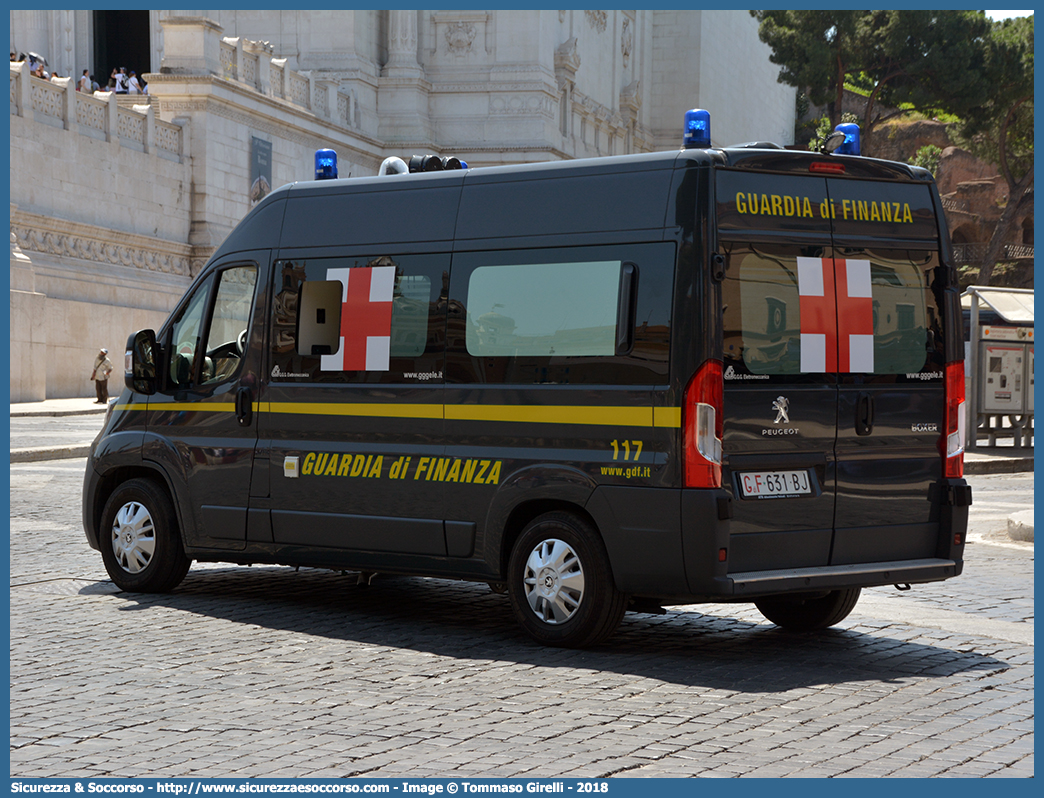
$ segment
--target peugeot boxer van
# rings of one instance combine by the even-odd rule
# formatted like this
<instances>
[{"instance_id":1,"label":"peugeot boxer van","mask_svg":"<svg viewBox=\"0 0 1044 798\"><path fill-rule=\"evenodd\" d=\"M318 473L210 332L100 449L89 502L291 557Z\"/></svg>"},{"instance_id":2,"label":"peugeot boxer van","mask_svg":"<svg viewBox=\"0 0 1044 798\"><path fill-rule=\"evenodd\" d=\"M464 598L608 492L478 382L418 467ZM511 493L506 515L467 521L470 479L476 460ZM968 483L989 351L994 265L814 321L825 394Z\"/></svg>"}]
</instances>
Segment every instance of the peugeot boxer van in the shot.
<instances>
[{"instance_id":1,"label":"peugeot boxer van","mask_svg":"<svg viewBox=\"0 0 1044 798\"><path fill-rule=\"evenodd\" d=\"M719 149L708 142L678 151L492 168L443 170L294 183L270 193L228 236L159 331L141 330L128 340L126 382L90 452L83 492L84 530L116 585L126 591L170 591L193 562L266 563L473 580L507 592L514 617L534 639L549 645L587 646L607 638L626 612L705 602L750 602L782 628L809 632L838 623L854 608L862 587L933 582L961 574L970 494L963 472L963 348L958 286L938 191L925 169L848 154L788 151L766 143Z\"/></svg>"}]
</instances>

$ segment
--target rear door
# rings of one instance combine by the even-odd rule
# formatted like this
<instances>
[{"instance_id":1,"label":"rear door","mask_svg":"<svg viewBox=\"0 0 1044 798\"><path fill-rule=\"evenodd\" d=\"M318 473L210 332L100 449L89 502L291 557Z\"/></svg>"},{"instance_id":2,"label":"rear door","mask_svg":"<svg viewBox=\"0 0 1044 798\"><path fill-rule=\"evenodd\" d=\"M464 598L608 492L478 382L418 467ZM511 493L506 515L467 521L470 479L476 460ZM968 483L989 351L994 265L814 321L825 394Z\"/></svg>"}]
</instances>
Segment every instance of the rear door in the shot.
<instances>
[{"instance_id":1,"label":"rear door","mask_svg":"<svg viewBox=\"0 0 1044 798\"><path fill-rule=\"evenodd\" d=\"M837 491L832 564L936 557L939 506L929 501L930 486L941 478L942 462L938 446L944 417L944 288L947 282L940 265L937 229L929 185L835 180L827 181L833 209L839 373L838 433L836 447Z\"/></svg>"},{"instance_id":2,"label":"rear door","mask_svg":"<svg viewBox=\"0 0 1044 798\"><path fill-rule=\"evenodd\" d=\"M835 467L834 450L837 426L838 386L836 359L825 347L825 332L835 324L831 283L832 254L825 178L720 170L716 181L720 253L724 254L726 270L722 286L724 392L723 487L735 497L729 557L730 572L828 565L830 557L834 520Z\"/></svg>"},{"instance_id":3,"label":"rear door","mask_svg":"<svg viewBox=\"0 0 1044 798\"><path fill-rule=\"evenodd\" d=\"M725 410L723 478L736 499L730 569L737 571L935 557L939 509L929 501L930 485L942 476L938 444L944 410L944 286L930 189L927 185L721 171L718 177L719 249L727 259L723 293Z\"/></svg>"}]
</instances>

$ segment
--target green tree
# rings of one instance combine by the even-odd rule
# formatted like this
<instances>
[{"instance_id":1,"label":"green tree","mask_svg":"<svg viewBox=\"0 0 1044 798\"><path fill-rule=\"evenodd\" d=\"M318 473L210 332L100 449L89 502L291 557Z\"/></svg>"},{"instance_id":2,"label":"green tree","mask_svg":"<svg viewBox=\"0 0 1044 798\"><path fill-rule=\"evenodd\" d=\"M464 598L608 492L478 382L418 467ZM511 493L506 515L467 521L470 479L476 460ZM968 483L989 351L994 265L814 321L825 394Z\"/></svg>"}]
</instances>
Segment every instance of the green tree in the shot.
<instances>
[{"instance_id":1,"label":"green tree","mask_svg":"<svg viewBox=\"0 0 1044 798\"><path fill-rule=\"evenodd\" d=\"M936 176L942 154L942 149L937 146L928 144L919 148L910 164L927 169L934 176Z\"/></svg>"},{"instance_id":2,"label":"green tree","mask_svg":"<svg viewBox=\"0 0 1044 798\"><path fill-rule=\"evenodd\" d=\"M1033 119L1034 85L1033 55L1034 47L1034 17L1001 20L993 24L987 47L985 68L991 91L985 100L971 109L957 127L963 143L973 154L997 166L1008 186L1008 201L987 246L976 280L979 285L988 285L1005 245L1009 243L1013 224L1019 213L1032 199L1034 172Z\"/></svg>"},{"instance_id":3,"label":"green tree","mask_svg":"<svg viewBox=\"0 0 1044 798\"><path fill-rule=\"evenodd\" d=\"M926 114L942 110L961 116L971 107L985 101L990 88L983 76L990 25L981 11L894 10L890 11L798 11L774 10L749 12L760 22L759 37L772 48L771 61L782 66L778 81L801 88L807 86L813 102L824 102L827 97L834 96L830 116L832 125L840 118L844 81L865 87L868 93L860 129L864 151L871 154L874 130L889 119L915 110ZM899 108L882 115L881 105Z\"/></svg>"},{"instance_id":4,"label":"green tree","mask_svg":"<svg viewBox=\"0 0 1044 798\"><path fill-rule=\"evenodd\" d=\"M855 45L856 27L859 16L866 12L837 10L763 10L749 12L759 21L759 38L772 48L771 62L781 66L778 81L808 91L810 100L816 104L830 103L830 121L836 125L842 111L843 87L846 73L859 70Z\"/></svg>"}]
</instances>

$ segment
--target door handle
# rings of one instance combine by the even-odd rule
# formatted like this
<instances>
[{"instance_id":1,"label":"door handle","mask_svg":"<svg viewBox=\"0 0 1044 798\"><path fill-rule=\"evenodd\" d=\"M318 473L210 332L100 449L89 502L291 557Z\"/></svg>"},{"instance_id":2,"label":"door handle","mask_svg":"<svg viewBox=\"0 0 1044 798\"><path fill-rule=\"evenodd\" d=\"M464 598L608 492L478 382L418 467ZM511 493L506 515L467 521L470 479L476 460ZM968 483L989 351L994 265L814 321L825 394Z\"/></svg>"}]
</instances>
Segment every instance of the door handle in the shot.
<instances>
[{"instance_id":1,"label":"door handle","mask_svg":"<svg viewBox=\"0 0 1044 798\"><path fill-rule=\"evenodd\" d=\"M235 404L235 409L237 420L240 426L245 427L250 426L252 419L252 390L248 387L240 387L236 393Z\"/></svg>"},{"instance_id":2,"label":"door handle","mask_svg":"<svg viewBox=\"0 0 1044 798\"><path fill-rule=\"evenodd\" d=\"M873 428L874 414L874 403L873 398L869 393L861 392L858 397L856 405L855 422L855 430L857 435L862 436L866 436L871 434Z\"/></svg>"}]
</instances>

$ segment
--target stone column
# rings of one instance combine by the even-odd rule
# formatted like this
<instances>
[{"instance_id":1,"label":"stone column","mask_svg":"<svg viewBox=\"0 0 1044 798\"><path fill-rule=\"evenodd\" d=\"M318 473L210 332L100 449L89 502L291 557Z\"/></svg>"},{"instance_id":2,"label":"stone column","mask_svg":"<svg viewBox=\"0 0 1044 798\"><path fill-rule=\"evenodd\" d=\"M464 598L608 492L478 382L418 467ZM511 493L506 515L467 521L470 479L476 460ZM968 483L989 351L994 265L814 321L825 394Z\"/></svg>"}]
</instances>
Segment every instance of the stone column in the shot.
<instances>
[{"instance_id":1,"label":"stone column","mask_svg":"<svg viewBox=\"0 0 1044 798\"><path fill-rule=\"evenodd\" d=\"M75 109L75 83L73 78L69 77L58 78L51 81L60 87L63 92L61 103L63 125L65 130L75 129L76 124Z\"/></svg>"},{"instance_id":2,"label":"stone column","mask_svg":"<svg viewBox=\"0 0 1044 798\"><path fill-rule=\"evenodd\" d=\"M30 74L28 66L28 61L19 62L17 69L19 73L17 103L19 116L31 118L32 110L30 79Z\"/></svg>"},{"instance_id":3,"label":"stone column","mask_svg":"<svg viewBox=\"0 0 1044 798\"><path fill-rule=\"evenodd\" d=\"M560 131L567 144L574 134L572 104L577 72L580 66L580 57L578 51L578 42L576 37L572 37L556 48L554 59L555 74L561 95L561 124Z\"/></svg>"},{"instance_id":4,"label":"stone column","mask_svg":"<svg viewBox=\"0 0 1044 798\"><path fill-rule=\"evenodd\" d=\"M167 17L160 20L163 32L164 52L161 64L161 71L173 74L205 74L222 75L222 68L220 58L221 35L223 28L214 21L204 17Z\"/></svg>"},{"instance_id":5,"label":"stone column","mask_svg":"<svg viewBox=\"0 0 1044 798\"><path fill-rule=\"evenodd\" d=\"M32 261L21 249L13 228L10 233L10 398L12 402L41 401L46 398L47 355L46 296L35 291L35 273ZM11 218L15 216L16 205L10 204Z\"/></svg>"},{"instance_id":6,"label":"stone column","mask_svg":"<svg viewBox=\"0 0 1044 798\"><path fill-rule=\"evenodd\" d=\"M408 74L420 74L420 67L417 61L418 33L417 28L417 10L394 10L389 12L389 36L388 47L389 59L385 69L385 74L391 75L390 70L396 71L401 70Z\"/></svg>"},{"instance_id":7,"label":"stone column","mask_svg":"<svg viewBox=\"0 0 1044 798\"><path fill-rule=\"evenodd\" d=\"M417 60L418 32L416 10L394 10L389 12L388 52L389 58L382 71L378 85L378 106L381 110L379 134L392 149L401 146L431 152L433 138L428 111L428 101L432 85L424 79L424 72ZM391 149L390 153L403 155ZM413 153L405 153L406 158Z\"/></svg>"},{"instance_id":8,"label":"stone column","mask_svg":"<svg viewBox=\"0 0 1044 798\"><path fill-rule=\"evenodd\" d=\"M246 52L256 55L258 59L257 68L257 83L255 87L259 92L268 96L272 96L271 75L271 58L273 50L272 46L264 42L245 40L243 46Z\"/></svg>"},{"instance_id":9,"label":"stone column","mask_svg":"<svg viewBox=\"0 0 1044 798\"><path fill-rule=\"evenodd\" d=\"M150 154L154 153L156 148L155 141L155 113L153 105L136 105L132 107L135 112L144 113L145 117L143 146L145 154Z\"/></svg>"}]
</instances>

